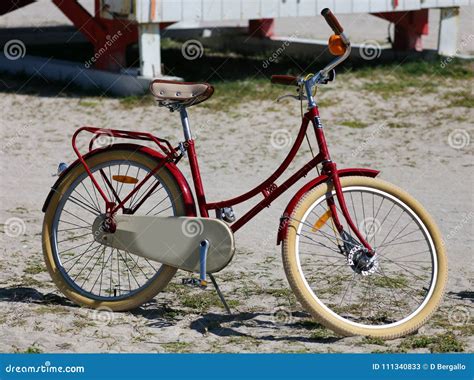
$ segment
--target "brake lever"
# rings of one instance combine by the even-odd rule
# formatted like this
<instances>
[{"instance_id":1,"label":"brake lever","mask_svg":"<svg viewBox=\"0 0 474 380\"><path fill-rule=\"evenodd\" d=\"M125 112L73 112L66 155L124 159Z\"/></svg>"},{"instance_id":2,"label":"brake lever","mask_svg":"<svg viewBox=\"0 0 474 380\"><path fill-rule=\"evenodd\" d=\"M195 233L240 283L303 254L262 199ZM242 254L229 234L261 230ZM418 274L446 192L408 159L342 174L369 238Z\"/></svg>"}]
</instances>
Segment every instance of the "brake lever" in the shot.
<instances>
[{"instance_id":1,"label":"brake lever","mask_svg":"<svg viewBox=\"0 0 474 380\"><path fill-rule=\"evenodd\" d=\"M307 100L307 97L301 93L300 93L297 95L288 94L278 97L276 101L278 102L286 98L291 98L299 101L306 100Z\"/></svg>"}]
</instances>

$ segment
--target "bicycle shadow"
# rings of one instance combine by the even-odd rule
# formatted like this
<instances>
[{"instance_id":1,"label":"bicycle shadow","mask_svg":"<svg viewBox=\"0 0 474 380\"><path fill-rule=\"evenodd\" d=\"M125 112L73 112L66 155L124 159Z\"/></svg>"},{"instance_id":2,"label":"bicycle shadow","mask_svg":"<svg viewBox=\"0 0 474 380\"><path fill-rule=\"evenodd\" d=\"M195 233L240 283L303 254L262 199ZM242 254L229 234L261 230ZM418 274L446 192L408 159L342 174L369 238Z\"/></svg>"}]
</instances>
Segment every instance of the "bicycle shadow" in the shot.
<instances>
[{"instance_id":1,"label":"bicycle shadow","mask_svg":"<svg viewBox=\"0 0 474 380\"><path fill-rule=\"evenodd\" d=\"M290 335L286 334L280 335L282 331L295 332L303 330L310 330L310 328L303 325L299 322L276 323L272 321L273 313L266 313L236 312L231 315L210 313L206 314L191 322L190 328L202 334L212 334L221 337L244 337L258 340L269 341L311 342L318 343L334 343L344 338L342 337L311 337L294 334ZM269 329L275 331L275 334L260 335L239 331L240 327L248 330L257 329L260 331ZM298 312L294 312L291 317L300 318L309 318L309 314Z\"/></svg>"},{"instance_id":2,"label":"bicycle shadow","mask_svg":"<svg viewBox=\"0 0 474 380\"><path fill-rule=\"evenodd\" d=\"M6 288L0 288L0 302L16 302L40 304L45 305L58 305L72 307L76 308L80 306L75 304L71 301L65 297L52 293L43 293L34 288L26 287L8 287Z\"/></svg>"},{"instance_id":3,"label":"bicycle shadow","mask_svg":"<svg viewBox=\"0 0 474 380\"><path fill-rule=\"evenodd\" d=\"M464 290L466 291L452 292L447 292L447 295L451 298L453 298L459 300L465 300L469 301L474 302L474 292L472 291Z\"/></svg>"},{"instance_id":4,"label":"bicycle shadow","mask_svg":"<svg viewBox=\"0 0 474 380\"><path fill-rule=\"evenodd\" d=\"M67 299L69 298L52 293L43 293L36 289L29 287L9 287L5 288L0 288L0 302L6 302L31 304L53 306L62 306L74 308L76 310L82 307ZM153 300L140 307L130 311L131 314L143 317L153 321L153 322L148 325L151 327L168 327L177 324L173 320L168 317L174 310L165 305L158 305L156 301Z\"/></svg>"}]
</instances>

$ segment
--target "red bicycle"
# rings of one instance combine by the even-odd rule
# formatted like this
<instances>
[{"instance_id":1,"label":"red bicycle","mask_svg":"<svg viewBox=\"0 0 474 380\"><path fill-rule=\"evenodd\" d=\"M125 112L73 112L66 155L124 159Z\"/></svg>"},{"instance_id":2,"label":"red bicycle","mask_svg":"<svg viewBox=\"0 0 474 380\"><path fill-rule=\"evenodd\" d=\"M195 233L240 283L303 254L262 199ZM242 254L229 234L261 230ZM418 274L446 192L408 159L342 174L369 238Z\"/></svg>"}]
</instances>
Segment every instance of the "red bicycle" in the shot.
<instances>
[{"instance_id":1,"label":"red bicycle","mask_svg":"<svg viewBox=\"0 0 474 380\"><path fill-rule=\"evenodd\" d=\"M339 23L330 10L324 9L322 14L335 33L329 40L329 50L337 57L321 71L305 77L273 76L271 82L296 87L298 100L308 102L295 143L284 161L267 180L244 194L228 200L207 202L202 182L195 147L186 108L206 100L213 94L213 87L206 83L192 83L156 80L150 85L159 105L180 113L185 140L176 145L148 133L106 129L85 126L75 132L72 143L78 159L67 168L61 166L59 176L44 205L43 249L49 272L61 291L73 301L92 308L105 307L117 311L132 309L150 300L167 285L178 269L199 273L199 286L206 286L208 276L226 305L212 274L228 265L234 255L234 233L303 177L318 170L318 175L297 191L281 216L276 243L282 246L283 264L290 286L303 306L317 320L339 333L393 338L415 331L429 318L441 300L447 277L447 263L440 233L431 217L417 201L404 191L378 178L378 170L360 168L338 169L329 153L313 90L334 79L334 68L349 56L350 43ZM320 152L280 185L274 183L286 171L306 137L311 122ZM157 150L135 143L114 143L101 148L94 145L107 137L153 142ZM237 220L232 207L260 195L264 198ZM83 132L93 133L88 153L81 155L76 144L77 136ZM177 165L186 154L189 160L195 195ZM209 217L214 209L216 218Z\"/></svg>"}]
</instances>

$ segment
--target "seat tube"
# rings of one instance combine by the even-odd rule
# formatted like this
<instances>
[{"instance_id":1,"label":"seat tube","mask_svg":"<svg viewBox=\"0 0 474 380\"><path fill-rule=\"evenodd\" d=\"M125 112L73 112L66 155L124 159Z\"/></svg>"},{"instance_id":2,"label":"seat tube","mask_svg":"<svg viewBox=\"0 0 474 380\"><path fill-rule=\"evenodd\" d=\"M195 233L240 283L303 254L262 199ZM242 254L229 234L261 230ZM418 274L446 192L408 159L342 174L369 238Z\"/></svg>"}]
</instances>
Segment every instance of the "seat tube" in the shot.
<instances>
[{"instance_id":1,"label":"seat tube","mask_svg":"<svg viewBox=\"0 0 474 380\"><path fill-rule=\"evenodd\" d=\"M193 141L190 126L187 112L185 107L180 108L180 114L183 130L185 141L185 145L187 148L191 173L192 174L196 197L198 202L200 215L203 217L209 217L208 211L206 207L206 200L203 187L199 166L196 153L194 139Z\"/></svg>"}]
</instances>

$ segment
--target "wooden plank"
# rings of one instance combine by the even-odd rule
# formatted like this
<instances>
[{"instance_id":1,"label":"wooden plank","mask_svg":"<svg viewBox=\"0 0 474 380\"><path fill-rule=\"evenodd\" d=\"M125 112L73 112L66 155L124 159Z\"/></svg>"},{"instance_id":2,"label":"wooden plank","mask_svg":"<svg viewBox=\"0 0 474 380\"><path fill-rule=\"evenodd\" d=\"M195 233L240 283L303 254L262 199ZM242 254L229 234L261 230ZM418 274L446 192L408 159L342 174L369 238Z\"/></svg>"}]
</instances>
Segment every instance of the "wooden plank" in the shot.
<instances>
[{"instance_id":1,"label":"wooden plank","mask_svg":"<svg viewBox=\"0 0 474 380\"><path fill-rule=\"evenodd\" d=\"M309 17L318 15L317 10L317 1L315 0L300 0L297 4L297 16L300 17Z\"/></svg>"},{"instance_id":2,"label":"wooden plank","mask_svg":"<svg viewBox=\"0 0 474 380\"><path fill-rule=\"evenodd\" d=\"M399 2L403 4L403 9L406 10L419 10L421 7L420 0L402 0Z\"/></svg>"},{"instance_id":3,"label":"wooden plank","mask_svg":"<svg viewBox=\"0 0 474 380\"><path fill-rule=\"evenodd\" d=\"M370 0L359 0L357 1L353 1L353 12L356 13L366 13L370 12Z\"/></svg>"},{"instance_id":4,"label":"wooden plank","mask_svg":"<svg viewBox=\"0 0 474 380\"><path fill-rule=\"evenodd\" d=\"M222 9L223 5L221 0L202 0L202 19L206 21L222 20Z\"/></svg>"},{"instance_id":5,"label":"wooden plank","mask_svg":"<svg viewBox=\"0 0 474 380\"><path fill-rule=\"evenodd\" d=\"M318 0L317 3L317 13L320 14L321 10L325 8L335 9L335 0Z\"/></svg>"},{"instance_id":6,"label":"wooden plank","mask_svg":"<svg viewBox=\"0 0 474 380\"><path fill-rule=\"evenodd\" d=\"M278 17L279 4L279 0L260 0L260 12L261 18L274 18ZM306 0L304 1L308 1L310 0Z\"/></svg>"},{"instance_id":7,"label":"wooden plank","mask_svg":"<svg viewBox=\"0 0 474 380\"><path fill-rule=\"evenodd\" d=\"M163 21L180 21L182 18L182 7L183 5L181 1L163 0L155 2L160 5L156 7L160 13L154 20Z\"/></svg>"},{"instance_id":8,"label":"wooden plank","mask_svg":"<svg viewBox=\"0 0 474 380\"><path fill-rule=\"evenodd\" d=\"M202 20L202 10L201 1L191 0L173 0L176 2L181 2L182 6L182 16L181 20L183 21L194 22L198 22Z\"/></svg>"},{"instance_id":9,"label":"wooden plank","mask_svg":"<svg viewBox=\"0 0 474 380\"><path fill-rule=\"evenodd\" d=\"M370 0L369 9L370 12L382 12L389 11L393 10L392 4L392 0ZM402 8L399 5L398 9Z\"/></svg>"},{"instance_id":10,"label":"wooden plank","mask_svg":"<svg viewBox=\"0 0 474 380\"><path fill-rule=\"evenodd\" d=\"M225 20L240 20L242 19L241 6L241 1L226 1L223 7L222 19Z\"/></svg>"},{"instance_id":11,"label":"wooden plank","mask_svg":"<svg viewBox=\"0 0 474 380\"><path fill-rule=\"evenodd\" d=\"M438 6L438 1L436 0L424 0L421 5L422 8L433 8Z\"/></svg>"},{"instance_id":12,"label":"wooden plank","mask_svg":"<svg viewBox=\"0 0 474 380\"><path fill-rule=\"evenodd\" d=\"M353 7L354 1L335 1L334 8L332 9L334 13L340 13L338 14L345 13L352 13L352 9Z\"/></svg>"},{"instance_id":13,"label":"wooden plank","mask_svg":"<svg viewBox=\"0 0 474 380\"><path fill-rule=\"evenodd\" d=\"M240 18L244 20L249 19L257 19L262 18L260 10L260 2L258 1L250 1L240 0L241 6L240 4L241 10L241 16Z\"/></svg>"},{"instance_id":14,"label":"wooden plank","mask_svg":"<svg viewBox=\"0 0 474 380\"><path fill-rule=\"evenodd\" d=\"M282 0L280 1L279 12L279 17L293 17L297 16L297 2L295 1Z\"/></svg>"}]
</instances>

